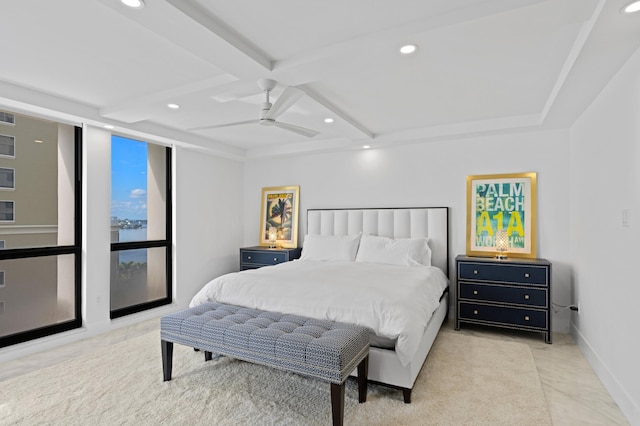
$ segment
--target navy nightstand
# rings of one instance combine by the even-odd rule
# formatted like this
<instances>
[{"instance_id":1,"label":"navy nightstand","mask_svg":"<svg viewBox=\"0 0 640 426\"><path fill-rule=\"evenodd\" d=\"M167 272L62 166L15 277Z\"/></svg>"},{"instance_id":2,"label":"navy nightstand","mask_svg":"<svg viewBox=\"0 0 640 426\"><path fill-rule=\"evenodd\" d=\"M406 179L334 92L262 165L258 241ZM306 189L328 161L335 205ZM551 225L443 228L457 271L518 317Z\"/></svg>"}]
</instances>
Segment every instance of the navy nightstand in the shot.
<instances>
[{"instance_id":1,"label":"navy nightstand","mask_svg":"<svg viewBox=\"0 0 640 426\"><path fill-rule=\"evenodd\" d=\"M240 270L254 269L266 266L274 265L300 258L302 248L271 248L259 246L250 247L240 248Z\"/></svg>"},{"instance_id":2,"label":"navy nightstand","mask_svg":"<svg viewBox=\"0 0 640 426\"><path fill-rule=\"evenodd\" d=\"M551 263L543 259L525 259L511 258L500 260L493 258L471 257L461 255L456 258L457 289L456 296L456 312L455 329L459 330L462 323L469 323L487 325L522 330L544 332L546 343L551 343L551 313L550 309L551 291Z\"/></svg>"}]
</instances>

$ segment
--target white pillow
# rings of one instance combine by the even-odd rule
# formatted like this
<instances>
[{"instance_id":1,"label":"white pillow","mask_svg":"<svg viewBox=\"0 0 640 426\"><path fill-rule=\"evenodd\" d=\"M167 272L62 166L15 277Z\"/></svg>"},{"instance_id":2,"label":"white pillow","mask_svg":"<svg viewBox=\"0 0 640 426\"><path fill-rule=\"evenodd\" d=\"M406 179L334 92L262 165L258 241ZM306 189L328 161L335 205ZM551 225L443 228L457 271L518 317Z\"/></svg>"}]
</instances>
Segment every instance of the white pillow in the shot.
<instances>
[{"instance_id":1,"label":"white pillow","mask_svg":"<svg viewBox=\"0 0 640 426\"><path fill-rule=\"evenodd\" d=\"M426 238L412 238L411 240L409 252L408 261L409 266L431 266L431 250L429 246L429 239L425 237Z\"/></svg>"},{"instance_id":2,"label":"white pillow","mask_svg":"<svg viewBox=\"0 0 640 426\"><path fill-rule=\"evenodd\" d=\"M354 261L358 250L358 246L360 242L361 233L356 235L334 236L326 236L307 234L304 239L300 260L331 261Z\"/></svg>"},{"instance_id":3,"label":"white pillow","mask_svg":"<svg viewBox=\"0 0 640 426\"><path fill-rule=\"evenodd\" d=\"M395 239L384 237L368 235L363 235L361 239L356 258L356 262L365 262L389 264L407 266L430 266L430 262L431 252L429 248L427 238L403 239Z\"/></svg>"}]
</instances>

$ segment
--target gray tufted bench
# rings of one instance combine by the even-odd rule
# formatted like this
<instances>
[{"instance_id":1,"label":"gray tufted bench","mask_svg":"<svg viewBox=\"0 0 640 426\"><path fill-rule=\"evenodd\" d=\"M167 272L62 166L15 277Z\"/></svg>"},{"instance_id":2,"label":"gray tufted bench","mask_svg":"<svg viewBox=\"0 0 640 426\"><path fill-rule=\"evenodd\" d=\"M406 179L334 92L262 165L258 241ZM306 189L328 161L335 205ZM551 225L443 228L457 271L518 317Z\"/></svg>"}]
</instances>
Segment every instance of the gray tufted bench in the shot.
<instances>
[{"instance_id":1,"label":"gray tufted bench","mask_svg":"<svg viewBox=\"0 0 640 426\"><path fill-rule=\"evenodd\" d=\"M333 425L343 425L345 381L354 369L358 368L359 403L366 402L369 346L369 330L365 327L323 320L312 319L297 315L291 315L216 303L208 303L161 317L161 341L164 381L171 381L173 343L183 344L205 352L205 360L210 360L215 353L331 382L331 397Z\"/></svg>"}]
</instances>

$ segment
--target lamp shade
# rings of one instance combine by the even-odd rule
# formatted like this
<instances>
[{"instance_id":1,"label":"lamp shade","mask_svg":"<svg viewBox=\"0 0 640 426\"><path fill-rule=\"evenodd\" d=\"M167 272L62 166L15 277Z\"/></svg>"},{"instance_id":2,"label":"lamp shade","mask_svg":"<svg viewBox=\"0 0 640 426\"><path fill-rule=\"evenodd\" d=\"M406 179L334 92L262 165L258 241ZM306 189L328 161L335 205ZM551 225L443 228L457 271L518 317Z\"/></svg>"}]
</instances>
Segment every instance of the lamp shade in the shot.
<instances>
[{"instance_id":1,"label":"lamp shade","mask_svg":"<svg viewBox=\"0 0 640 426\"><path fill-rule=\"evenodd\" d=\"M507 257L503 254L508 251L509 245L507 230L505 229L500 229L496 231L495 238L495 246L498 253L498 258Z\"/></svg>"},{"instance_id":2,"label":"lamp shade","mask_svg":"<svg viewBox=\"0 0 640 426\"><path fill-rule=\"evenodd\" d=\"M277 240L277 228L272 226L268 228L268 239L270 243L271 247L275 247Z\"/></svg>"}]
</instances>

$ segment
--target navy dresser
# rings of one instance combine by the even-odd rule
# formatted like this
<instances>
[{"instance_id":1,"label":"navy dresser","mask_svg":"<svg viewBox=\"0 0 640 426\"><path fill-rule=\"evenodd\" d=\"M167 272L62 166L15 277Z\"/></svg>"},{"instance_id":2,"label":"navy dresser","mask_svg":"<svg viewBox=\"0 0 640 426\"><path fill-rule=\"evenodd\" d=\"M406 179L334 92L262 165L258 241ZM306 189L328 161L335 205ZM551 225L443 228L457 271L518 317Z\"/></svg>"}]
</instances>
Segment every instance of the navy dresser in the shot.
<instances>
[{"instance_id":1,"label":"navy dresser","mask_svg":"<svg viewBox=\"0 0 640 426\"><path fill-rule=\"evenodd\" d=\"M522 259L512 258L501 260L494 258L470 257L461 255L456 258L456 269L457 281L455 329L459 330L463 323L478 324L544 333L546 343L551 343L551 263L543 259Z\"/></svg>"},{"instance_id":2,"label":"navy dresser","mask_svg":"<svg viewBox=\"0 0 640 426\"><path fill-rule=\"evenodd\" d=\"M251 247L240 248L240 270L254 269L266 266L274 265L300 258L302 248L271 248L259 246Z\"/></svg>"}]
</instances>

